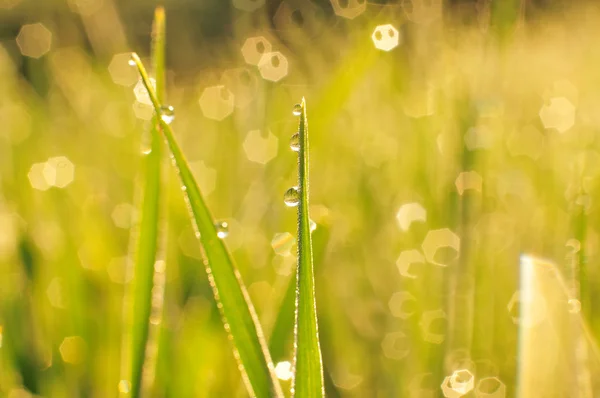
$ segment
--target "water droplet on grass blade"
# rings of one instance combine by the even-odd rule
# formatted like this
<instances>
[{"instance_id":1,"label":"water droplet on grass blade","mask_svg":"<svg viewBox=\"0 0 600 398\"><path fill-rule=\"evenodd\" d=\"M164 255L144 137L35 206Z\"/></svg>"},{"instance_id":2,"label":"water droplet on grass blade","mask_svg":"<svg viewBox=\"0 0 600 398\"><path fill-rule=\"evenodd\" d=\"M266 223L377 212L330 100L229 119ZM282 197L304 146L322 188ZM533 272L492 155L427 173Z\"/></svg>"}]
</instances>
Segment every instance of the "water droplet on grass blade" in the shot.
<instances>
[{"instance_id":1,"label":"water droplet on grass blade","mask_svg":"<svg viewBox=\"0 0 600 398\"><path fill-rule=\"evenodd\" d=\"M292 187L285 192L284 197L284 202L286 206L290 207L294 207L298 205L300 200L300 196L298 188L294 187Z\"/></svg>"},{"instance_id":2,"label":"water droplet on grass blade","mask_svg":"<svg viewBox=\"0 0 600 398\"><path fill-rule=\"evenodd\" d=\"M217 234L217 236L221 239L223 239L227 237L229 232L229 226L227 222L225 221L219 221L215 223L215 227Z\"/></svg>"},{"instance_id":3,"label":"water droplet on grass blade","mask_svg":"<svg viewBox=\"0 0 600 398\"><path fill-rule=\"evenodd\" d=\"M175 114L174 108L171 106L161 106L161 113L160 117L165 123L169 124L174 120Z\"/></svg>"},{"instance_id":4,"label":"water droplet on grass blade","mask_svg":"<svg viewBox=\"0 0 600 398\"><path fill-rule=\"evenodd\" d=\"M297 152L300 150L299 133L296 133L291 137L290 142L290 147L293 151Z\"/></svg>"},{"instance_id":5,"label":"water droplet on grass blade","mask_svg":"<svg viewBox=\"0 0 600 398\"><path fill-rule=\"evenodd\" d=\"M296 116L300 116L302 112L302 108L301 104L295 104L293 110L293 114Z\"/></svg>"},{"instance_id":6,"label":"water droplet on grass blade","mask_svg":"<svg viewBox=\"0 0 600 398\"><path fill-rule=\"evenodd\" d=\"M133 57L133 55L131 55L130 59L128 61L128 65L132 66L136 66L136 63Z\"/></svg>"}]
</instances>

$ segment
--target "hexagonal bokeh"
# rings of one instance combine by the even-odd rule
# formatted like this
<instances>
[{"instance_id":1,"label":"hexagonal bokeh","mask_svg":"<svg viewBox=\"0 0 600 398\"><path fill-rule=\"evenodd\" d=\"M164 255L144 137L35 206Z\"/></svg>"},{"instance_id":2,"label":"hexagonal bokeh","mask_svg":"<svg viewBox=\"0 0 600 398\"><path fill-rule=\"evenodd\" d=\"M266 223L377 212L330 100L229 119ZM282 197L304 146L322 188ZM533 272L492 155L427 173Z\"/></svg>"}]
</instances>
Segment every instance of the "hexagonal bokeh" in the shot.
<instances>
[{"instance_id":1,"label":"hexagonal bokeh","mask_svg":"<svg viewBox=\"0 0 600 398\"><path fill-rule=\"evenodd\" d=\"M65 363L74 364L82 363L85 357L87 346L85 341L82 337L78 336L71 336L65 338L60 345L59 349L62 359Z\"/></svg>"},{"instance_id":2,"label":"hexagonal bokeh","mask_svg":"<svg viewBox=\"0 0 600 398\"><path fill-rule=\"evenodd\" d=\"M454 371L450 377L449 384L454 391L458 392L463 395L464 395L471 391L474 387L474 382L475 378L473 374L469 370L465 369L460 369Z\"/></svg>"},{"instance_id":3,"label":"hexagonal bokeh","mask_svg":"<svg viewBox=\"0 0 600 398\"><path fill-rule=\"evenodd\" d=\"M120 203L115 206L111 215L114 224L119 228L126 229L130 228L135 221L136 207L129 203Z\"/></svg>"},{"instance_id":4,"label":"hexagonal bokeh","mask_svg":"<svg viewBox=\"0 0 600 398\"><path fill-rule=\"evenodd\" d=\"M539 158L543 152L545 140L544 135L536 128L530 124L518 130L513 131L509 136L506 143L509 153L513 156L527 156L535 160Z\"/></svg>"},{"instance_id":5,"label":"hexagonal bokeh","mask_svg":"<svg viewBox=\"0 0 600 398\"><path fill-rule=\"evenodd\" d=\"M560 133L564 133L570 129L575 124L575 114L576 108L566 97L556 97L550 99L548 104L544 105L540 110L539 115L543 125L547 129L555 129Z\"/></svg>"},{"instance_id":6,"label":"hexagonal bokeh","mask_svg":"<svg viewBox=\"0 0 600 398\"><path fill-rule=\"evenodd\" d=\"M234 95L224 85L218 85L205 88L201 95L199 102L202 112L205 117L218 121L220 121L224 119L232 113L234 109Z\"/></svg>"},{"instance_id":7,"label":"hexagonal bokeh","mask_svg":"<svg viewBox=\"0 0 600 398\"><path fill-rule=\"evenodd\" d=\"M233 0L232 2L234 7L240 10L250 12L254 11L261 7L265 4L265 0Z\"/></svg>"},{"instance_id":8,"label":"hexagonal bokeh","mask_svg":"<svg viewBox=\"0 0 600 398\"><path fill-rule=\"evenodd\" d=\"M214 191L216 182L216 170L207 166L204 161L194 161L190 163L190 167L194 176L198 182L198 184L203 195L206 196L210 194Z\"/></svg>"},{"instance_id":9,"label":"hexagonal bokeh","mask_svg":"<svg viewBox=\"0 0 600 398\"><path fill-rule=\"evenodd\" d=\"M463 394L462 394L458 392L453 389L452 388L450 384L450 377L452 376L446 376L441 384L442 393L445 398L458 398L462 397Z\"/></svg>"},{"instance_id":10,"label":"hexagonal bokeh","mask_svg":"<svg viewBox=\"0 0 600 398\"><path fill-rule=\"evenodd\" d=\"M63 188L70 184L74 178L74 166L69 159L63 156L49 158L44 167L43 172L44 177L48 185Z\"/></svg>"},{"instance_id":11,"label":"hexagonal bokeh","mask_svg":"<svg viewBox=\"0 0 600 398\"><path fill-rule=\"evenodd\" d=\"M423 335L423 339L428 342L435 344L441 344L445 339L445 334L437 333L432 330L433 329L432 324L437 321L444 320L447 318L446 313L441 309L436 310L428 311L422 314L419 324Z\"/></svg>"},{"instance_id":12,"label":"hexagonal bokeh","mask_svg":"<svg viewBox=\"0 0 600 398\"><path fill-rule=\"evenodd\" d=\"M400 33L392 24L386 24L377 26L372 34L372 40L376 48L383 51L390 51L399 45L400 39Z\"/></svg>"},{"instance_id":13,"label":"hexagonal bokeh","mask_svg":"<svg viewBox=\"0 0 600 398\"><path fill-rule=\"evenodd\" d=\"M523 296L520 290L516 290L513 294L507 305L508 312L515 324L527 328L536 326L542 322L546 317L547 309L545 299L540 295L531 295ZM525 309L525 313L522 313L521 309Z\"/></svg>"},{"instance_id":14,"label":"hexagonal bokeh","mask_svg":"<svg viewBox=\"0 0 600 398\"><path fill-rule=\"evenodd\" d=\"M409 278L416 279L418 275L410 274L410 266L413 264L421 264L425 263L425 259L421 253L421 252L415 249L412 249L401 252L396 262L397 267L401 276Z\"/></svg>"},{"instance_id":15,"label":"hexagonal bokeh","mask_svg":"<svg viewBox=\"0 0 600 398\"><path fill-rule=\"evenodd\" d=\"M506 387L502 381L496 377L487 377L479 380L475 389L475 396L478 398L506 398Z\"/></svg>"},{"instance_id":16,"label":"hexagonal bokeh","mask_svg":"<svg viewBox=\"0 0 600 398\"><path fill-rule=\"evenodd\" d=\"M251 65L258 65L263 55L271 52L272 48L271 44L265 37L261 36L247 38L241 49L242 54L244 58L245 62Z\"/></svg>"},{"instance_id":17,"label":"hexagonal bokeh","mask_svg":"<svg viewBox=\"0 0 600 398\"><path fill-rule=\"evenodd\" d=\"M136 83L139 79L138 72L136 68L128 64L131 58L131 53L120 53L114 55L108 67L108 70L114 83L124 86L128 87Z\"/></svg>"},{"instance_id":18,"label":"hexagonal bokeh","mask_svg":"<svg viewBox=\"0 0 600 398\"><path fill-rule=\"evenodd\" d=\"M464 139L465 145L468 150L489 149L493 146L495 139L494 135L492 130L486 126L478 126L470 128L465 134Z\"/></svg>"},{"instance_id":19,"label":"hexagonal bokeh","mask_svg":"<svg viewBox=\"0 0 600 398\"><path fill-rule=\"evenodd\" d=\"M384 339L382 341L381 345L384 355L388 358L396 360L400 360L404 358L409 354L410 350L410 342L406 335L402 332L393 332L385 335Z\"/></svg>"},{"instance_id":20,"label":"hexagonal bokeh","mask_svg":"<svg viewBox=\"0 0 600 398\"><path fill-rule=\"evenodd\" d=\"M136 98L136 101L140 103L145 105L152 106L152 102L150 96L147 91L142 80L138 78L138 81L133 90ZM156 89L156 80L153 78L148 78L155 91Z\"/></svg>"},{"instance_id":21,"label":"hexagonal bokeh","mask_svg":"<svg viewBox=\"0 0 600 398\"><path fill-rule=\"evenodd\" d=\"M52 34L42 23L31 24L23 25L16 39L17 44L22 54L32 58L39 58L44 55L50 50L52 42Z\"/></svg>"},{"instance_id":22,"label":"hexagonal bokeh","mask_svg":"<svg viewBox=\"0 0 600 398\"><path fill-rule=\"evenodd\" d=\"M495 377L485 377L482 379L480 379L475 388L475 396L478 398L502 398L506 397L506 387L499 378Z\"/></svg>"},{"instance_id":23,"label":"hexagonal bokeh","mask_svg":"<svg viewBox=\"0 0 600 398\"><path fill-rule=\"evenodd\" d=\"M154 114L154 109L152 105L147 104L136 101L134 101L132 105L132 107L134 114L137 119L144 120L151 120Z\"/></svg>"},{"instance_id":24,"label":"hexagonal bokeh","mask_svg":"<svg viewBox=\"0 0 600 398\"><path fill-rule=\"evenodd\" d=\"M362 14L366 9L367 4L366 0L330 0L333 9L336 15L345 18L349 19L353 19Z\"/></svg>"},{"instance_id":25,"label":"hexagonal bokeh","mask_svg":"<svg viewBox=\"0 0 600 398\"><path fill-rule=\"evenodd\" d=\"M262 57L258 64L258 66L261 76L266 80L276 82L284 78L288 73L288 62L286 57L282 53L278 52L273 52L265 53Z\"/></svg>"},{"instance_id":26,"label":"hexagonal bokeh","mask_svg":"<svg viewBox=\"0 0 600 398\"><path fill-rule=\"evenodd\" d=\"M456 253L455 260L458 256L460 251L460 238L448 228L442 228L444 229L430 230L427 234L422 244L422 247L425 257L429 263L441 266L447 266L448 264L439 262L435 260L435 256L439 249L444 248L452 248Z\"/></svg>"},{"instance_id":27,"label":"hexagonal bokeh","mask_svg":"<svg viewBox=\"0 0 600 398\"><path fill-rule=\"evenodd\" d=\"M42 191L48 190L51 186L46 180L44 173L45 163L34 163L31 167L28 173L28 178L30 183L33 188Z\"/></svg>"},{"instance_id":28,"label":"hexagonal bokeh","mask_svg":"<svg viewBox=\"0 0 600 398\"><path fill-rule=\"evenodd\" d=\"M414 307L417 300L413 295L406 291L402 291L398 292L395 292L391 297L388 303L388 305L393 316L402 319L407 319L415 314L416 310Z\"/></svg>"},{"instance_id":29,"label":"hexagonal bokeh","mask_svg":"<svg viewBox=\"0 0 600 398\"><path fill-rule=\"evenodd\" d=\"M276 233L271 241L271 245L274 251L277 255L286 257L287 256L291 256L293 247L296 243L296 238L292 234L288 232L282 233Z\"/></svg>"},{"instance_id":30,"label":"hexagonal bokeh","mask_svg":"<svg viewBox=\"0 0 600 398\"><path fill-rule=\"evenodd\" d=\"M465 190L474 190L480 192L482 191L482 186L483 180L481 176L478 172L472 171L468 171L460 173L455 182L456 188L460 195L464 194Z\"/></svg>"},{"instance_id":31,"label":"hexagonal bokeh","mask_svg":"<svg viewBox=\"0 0 600 398\"><path fill-rule=\"evenodd\" d=\"M404 204L400 207L396 215L397 222L402 231L408 231L413 222L427 222L427 213L423 206L416 202Z\"/></svg>"},{"instance_id":32,"label":"hexagonal bokeh","mask_svg":"<svg viewBox=\"0 0 600 398\"><path fill-rule=\"evenodd\" d=\"M252 102L256 96L258 89L258 79L256 73L247 68L243 68L225 69L221 78L221 84L228 88L233 93L235 100L235 107L240 108L244 108Z\"/></svg>"},{"instance_id":33,"label":"hexagonal bokeh","mask_svg":"<svg viewBox=\"0 0 600 398\"><path fill-rule=\"evenodd\" d=\"M250 130L248 133L243 143L244 150L248 159L253 162L262 164L266 164L276 156L278 151L278 139L269 131L266 137L262 134L260 130Z\"/></svg>"}]
</instances>

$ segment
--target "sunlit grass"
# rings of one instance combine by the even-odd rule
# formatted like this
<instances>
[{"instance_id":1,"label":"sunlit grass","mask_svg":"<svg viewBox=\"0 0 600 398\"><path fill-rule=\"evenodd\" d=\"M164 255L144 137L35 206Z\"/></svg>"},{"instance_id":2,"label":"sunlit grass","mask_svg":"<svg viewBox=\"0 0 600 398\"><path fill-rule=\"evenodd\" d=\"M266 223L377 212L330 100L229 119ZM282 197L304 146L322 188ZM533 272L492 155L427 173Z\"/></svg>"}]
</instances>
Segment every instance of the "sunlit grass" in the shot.
<instances>
[{"instance_id":1,"label":"sunlit grass","mask_svg":"<svg viewBox=\"0 0 600 398\"><path fill-rule=\"evenodd\" d=\"M501 9L489 21L481 9L456 22L448 14L422 22L428 13L366 1L364 12L351 20L327 11L313 15L307 2L299 2L305 25L299 28L277 9L242 11L223 1L197 12L182 5L170 10L166 87L176 116L170 125L214 220L228 221L229 234L223 241L249 292L285 394L291 389L290 366L294 361L295 242L298 215L284 204L281 193L297 183L297 163L288 138L297 131L297 119L289 113L294 103L305 95L310 113L310 216L316 224L312 239L320 343L327 396L437 396L449 388L468 389L473 374L473 390L504 386L508 398L538 382L553 392L599 379L592 350L585 356L576 350L581 334L591 343L600 332L597 310L600 244L598 225L599 131L597 12L587 8L538 10L529 2L521 22L511 10L500 27ZM20 396L26 390L42 396L115 396L119 387L122 336L132 329L122 318L123 292L139 282L122 271L129 262L130 225L141 222L134 200L147 157L140 156L141 132L154 111L152 106L132 106L138 70L127 65L128 49L149 55L151 8L103 8L100 14L78 15L71 9L34 20L49 7L30 12L26 1L12 10L0 49L0 300L0 396ZM164 319L161 324L153 396L246 396L246 389L201 262L203 258L174 167L168 164L171 177L160 193L168 216ZM541 255L566 282L568 295L549 283L523 284L519 259L523 253ZM287 74L275 83L268 62L259 67L260 53L248 62L242 50L248 38L263 37L288 63ZM14 41L25 18L27 25L42 23L52 36L40 58L32 58ZM525 288L544 286L548 312L533 306L530 321L547 314L538 328L523 328L519 300ZM389 23L399 32L399 45L385 52L374 46L373 30ZM554 373L547 371L554 354L561 358ZM123 25L129 42L116 39ZM575 334L575 320L588 326ZM72 166L56 167L63 157ZM531 343L520 349L519 338ZM114 24L116 14L124 25Z\"/></svg>"}]
</instances>

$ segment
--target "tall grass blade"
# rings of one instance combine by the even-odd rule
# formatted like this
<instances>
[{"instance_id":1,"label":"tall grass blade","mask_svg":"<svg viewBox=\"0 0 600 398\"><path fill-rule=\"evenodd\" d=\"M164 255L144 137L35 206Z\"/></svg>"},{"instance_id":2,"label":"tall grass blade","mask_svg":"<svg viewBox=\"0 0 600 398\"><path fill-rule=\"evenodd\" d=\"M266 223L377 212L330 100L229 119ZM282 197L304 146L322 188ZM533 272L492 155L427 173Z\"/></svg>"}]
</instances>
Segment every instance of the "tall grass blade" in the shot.
<instances>
[{"instance_id":1,"label":"tall grass blade","mask_svg":"<svg viewBox=\"0 0 600 398\"><path fill-rule=\"evenodd\" d=\"M160 173L161 165L160 140L158 132L159 120L156 115L152 121L150 140L150 152L144 155L143 162L143 189L140 207L141 218L137 243L133 287L132 335L131 348L131 394L133 398L140 396L141 391L142 375L149 332L149 319L151 311L153 280L157 249L159 225L160 191L161 182ZM164 101L165 71L165 15L163 7L156 8L153 30L152 55L156 84L156 94L159 101Z\"/></svg>"},{"instance_id":2,"label":"tall grass blade","mask_svg":"<svg viewBox=\"0 0 600 398\"><path fill-rule=\"evenodd\" d=\"M217 235L213 220L201 194L197 183L168 123L161 118L160 125L175 164L191 214L191 219L204 250L206 271L226 329L233 343L234 355L238 361L244 382L250 395L260 397L281 397L283 394L275 373L274 368L261 327L245 286L223 242ZM132 58L136 64L157 114L161 115L161 105L151 84L147 73L137 54L132 54Z\"/></svg>"},{"instance_id":3,"label":"tall grass blade","mask_svg":"<svg viewBox=\"0 0 600 398\"><path fill-rule=\"evenodd\" d=\"M299 192L298 217L298 263L297 268L295 340L293 394L298 397L324 397L323 367L318 334L312 246L309 212L309 145L306 109L306 101L302 99L298 134L299 138L298 185Z\"/></svg>"}]
</instances>

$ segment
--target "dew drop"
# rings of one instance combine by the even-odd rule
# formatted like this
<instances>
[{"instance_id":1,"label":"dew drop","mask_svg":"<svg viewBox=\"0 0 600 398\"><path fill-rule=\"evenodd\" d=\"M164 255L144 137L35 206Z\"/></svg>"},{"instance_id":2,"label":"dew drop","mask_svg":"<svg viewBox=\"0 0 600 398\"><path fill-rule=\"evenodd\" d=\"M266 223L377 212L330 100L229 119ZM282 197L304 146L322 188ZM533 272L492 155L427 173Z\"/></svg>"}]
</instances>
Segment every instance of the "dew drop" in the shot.
<instances>
[{"instance_id":1,"label":"dew drop","mask_svg":"<svg viewBox=\"0 0 600 398\"><path fill-rule=\"evenodd\" d=\"M290 207L294 207L298 205L300 201L300 196L298 188L294 187L292 187L285 192L284 197L284 202L286 206Z\"/></svg>"},{"instance_id":2,"label":"dew drop","mask_svg":"<svg viewBox=\"0 0 600 398\"><path fill-rule=\"evenodd\" d=\"M128 64L131 66L136 66L136 63L133 57L133 56L132 54L129 60L128 59Z\"/></svg>"},{"instance_id":3,"label":"dew drop","mask_svg":"<svg viewBox=\"0 0 600 398\"><path fill-rule=\"evenodd\" d=\"M296 133L291 137L290 142L290 147L292 150L293 151L297 152L300 150L299 133Z\"/></svg>"},{"instance_id":4,"label":"dew drop","mask_svg":"<svg viewBox=\"0 0 600 398\"><path fill-rule=\"evenodd\" d=\"M293 114L296 116L300 116L302 112L302 108L301 104L295 104L293 110Z\"/></svg>"},{"instance_id":5,"label":"dew drop","mask_svg":"<svg viewBox=\"0 0 600 398\"><path fill-rule=\"evenodd\" d=\"M160 111L161 109L161 114L160 116L163 121L168 124L169 124L174 120L175 116L175 112L173 107L171 106L161 106Z\"/></svg>"},{"instance_id":6,"label":"dew drop","mask_svg":"<svg viewBox=\"0 0 600 398\"><path fill-rule=\"evenodd\" d=\"M311 219L309 219L309 226L310 232L312 232L316 230L317 228L317 224Z\"/></svg>"},{"instance_id":7,"label":"dew drop","mask_svg":"<svg viewBox=\"0 0 600 398\"><path fill-rule=\"evenodd\" d=\"M229 232L229 226L227 222L225 221L219 221L215 223L215 227L217 234L217 236L221 239L223 239L227 237Z\"/></svg>"}]
</instances>

